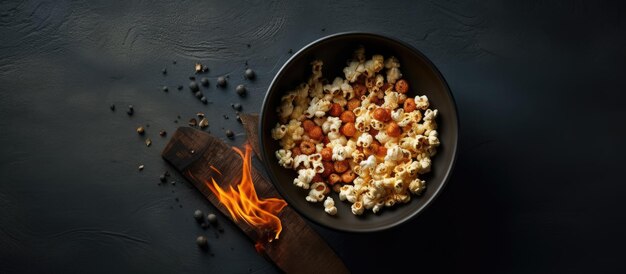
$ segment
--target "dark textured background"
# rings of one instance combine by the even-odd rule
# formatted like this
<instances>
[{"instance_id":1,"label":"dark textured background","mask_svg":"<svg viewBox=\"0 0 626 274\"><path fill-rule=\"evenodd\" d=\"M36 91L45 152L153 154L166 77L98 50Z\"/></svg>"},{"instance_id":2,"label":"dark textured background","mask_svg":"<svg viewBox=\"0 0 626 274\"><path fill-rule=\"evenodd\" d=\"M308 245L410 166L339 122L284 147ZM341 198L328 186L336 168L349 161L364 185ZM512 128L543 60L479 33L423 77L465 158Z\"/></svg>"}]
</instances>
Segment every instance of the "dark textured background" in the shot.
<instances>
[{"instance_id":1,"label":"dark textured background","mask_svg":"<svg viewBox=\"0 0 626 274\"><path fill-rule=\"evenodd\" d=\"M278 269L256 254L251 242L221 215L217 215L226 230L216 238L214 229L202 230L192 218L193 209L216 210L186 182L158 185L158 176L170 167L158 156L167 140L156 135L160 128L173 133L178 114L184 122L200 110L210 115L210 132L223 137L224 129L232 129L239 135L231 144L240 145L245 137L228 104L241 101L245 112L257 112L269 82L290 54L313 40L332 33L355 30L376 32L401 38L425 53L442 70L457 101L461 125L459 158L453 177L440 197L423 214L398 228L378 233L348 235L314 226L354 273L408 269L416 272L544 273L624 273L626 186L623 174L625 139L626 6L602 1L523 1L504 3L500 1L305 1L310 3L256 1L0 1L0 272L109 273L275 273ZM185 88L196 60L210 66L211 87L204 90L213 104L203 105ZM147 149L135 132L136 126L150 124L147 135L155 142ZM212 254L200 252L194 242L200 233L209 236ZM229 74L231 83L225 91L215 88L216 76ZM239 82L248 84L250 96L241 100L233 91ZM255 82L242 77L246 61L259 75ZM124 106L134 104L136 115L127 117ZM111 103L118 105L115 113L108 110ZM170 86L168 94L160 90L163 85ZM138 164L146 165L144 172L137 171ZM178 84L186 85L182 92L175 89Z\"/></svg>"}]
</instances>

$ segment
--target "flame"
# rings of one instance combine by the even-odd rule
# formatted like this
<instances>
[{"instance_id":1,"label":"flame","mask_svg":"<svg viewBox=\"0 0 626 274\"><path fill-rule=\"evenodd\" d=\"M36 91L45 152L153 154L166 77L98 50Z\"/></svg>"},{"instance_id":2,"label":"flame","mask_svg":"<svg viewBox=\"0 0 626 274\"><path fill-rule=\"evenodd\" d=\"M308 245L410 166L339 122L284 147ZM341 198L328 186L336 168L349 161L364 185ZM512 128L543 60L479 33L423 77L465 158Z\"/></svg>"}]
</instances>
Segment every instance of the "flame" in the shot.
<instances>
[{"instance_id":1,"label":"flame","mask_svg":"<svg viewBox=\"0 0 626 274\"><path fill-rule=\"evenodd\" d=\"M221 188L214 178L211 178L211 182L205 180L205 183L218 199L226 208L234 221L237 222L243 220L257 231L259 238L255 246L259 253L263 248L262 240L270 242L274 239L278 239L282 229L281 220L276 216L287 204L284 200L277 198L272 198L262 199L258 197L252 180L251 167L251 146L246 143L245 150L245 156L240 149L233 147L233 150L239 154L243 160L243 164L241 181L236 184L236 188L231 185L226 189ZM221 175L217 168L211 166L212 169Z\"/></svg>"}]
</instances>

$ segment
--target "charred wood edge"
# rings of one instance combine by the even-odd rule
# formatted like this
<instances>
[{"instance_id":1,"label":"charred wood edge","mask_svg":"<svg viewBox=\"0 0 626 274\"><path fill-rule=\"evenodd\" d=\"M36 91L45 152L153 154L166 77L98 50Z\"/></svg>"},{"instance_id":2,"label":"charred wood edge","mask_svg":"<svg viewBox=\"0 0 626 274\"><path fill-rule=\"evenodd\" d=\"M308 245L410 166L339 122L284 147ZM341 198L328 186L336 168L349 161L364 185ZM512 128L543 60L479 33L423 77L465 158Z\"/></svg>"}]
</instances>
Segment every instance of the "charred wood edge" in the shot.
<instances>
[{"instance_id":1,"label":"charred wood edge","mask_svg":"<svg viewBox=\"0 0 626 274\"><path fill-rule=\"evenodd\" d=\"M262 161L259 144L258 132L259 114L244 114L240 114L240 118L242 121L243 126L246 132L248 142L252 147L259 160Z\"/></svg>"}]
</instances>

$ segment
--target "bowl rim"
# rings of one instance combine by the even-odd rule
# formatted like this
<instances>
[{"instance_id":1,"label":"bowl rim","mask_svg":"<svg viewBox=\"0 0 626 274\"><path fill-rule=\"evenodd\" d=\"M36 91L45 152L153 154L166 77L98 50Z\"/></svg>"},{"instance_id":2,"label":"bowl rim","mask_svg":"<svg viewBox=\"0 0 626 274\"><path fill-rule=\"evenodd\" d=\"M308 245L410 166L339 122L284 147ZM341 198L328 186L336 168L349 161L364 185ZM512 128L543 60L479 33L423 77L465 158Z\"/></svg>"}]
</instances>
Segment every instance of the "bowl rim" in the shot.
<instances>
[{"instance_id":1,"label":"bowl rim","mask_svg":"<svg viewBox=\"0 0 626 274\"><path fill-rule=\"evenodd\" d=\"M389 224L367 228L350 228L331 226L311 217L299 208L294 206L290 207L300 215L318 225L335 231L364 233L381 231L400 226L415 218L428 208L440 194L449 181L457 161L460 130L460 121L456 101L449 85L437 66L428 57L415 47L402 40L390 35L373 32L355 31L347 31L345 32L339 32L327 35L314 40L303 46L288 59L285 61L275 74L270 84L267 88L262 102L258 125L258 141L260 148L260 154L262 164L266 171L272 184L282 197L281 198L285 199L284 189L278 184L278 180L271 170L270 165L270 158L265 151L263 144L265 142L263 133L264 127L263 118L268 102L272 90L276 84L279 77L285 72L285 68L290 65L292 61L299 57L303 52L325 41L345 36L370 36L400 44L421 57L430 67L441 82L445 90L450 97L454 113L453 117L456 121L456 126L455 131L456 137L453 144L446 144L452 149L452 157L447 169L439 186L421 207L417 208L414 212Z\"/></svg>"}]
</instances>

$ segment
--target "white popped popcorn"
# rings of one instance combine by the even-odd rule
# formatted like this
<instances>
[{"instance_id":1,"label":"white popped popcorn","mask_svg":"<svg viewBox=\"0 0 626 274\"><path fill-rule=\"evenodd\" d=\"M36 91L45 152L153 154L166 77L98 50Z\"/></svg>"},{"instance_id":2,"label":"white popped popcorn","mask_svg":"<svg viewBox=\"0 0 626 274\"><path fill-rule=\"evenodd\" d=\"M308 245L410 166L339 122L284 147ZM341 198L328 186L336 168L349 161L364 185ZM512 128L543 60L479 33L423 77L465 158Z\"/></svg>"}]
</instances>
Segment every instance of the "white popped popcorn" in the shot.
<instances>
[{"instance_id":1,"label":"white popped popcorn","mask_svg":"<svg viewBox=\"0 0 626 274\"><path fill-rule=\"evenodd\" d=\"M310 161L308 156L304 154L302 154L295 156L293 159L293 168L303 167L305 168L309 168L310 166Z\"/></svg>"},{"instance_id":2,"label":"white popped popcorn","mask_svg":"<svg viewBox=\"0 0 626 274\"><path fill-rule=\"evenodd\" d=\"M325 99L313 98L310 103L309 107L305 113L305 116L308 118L317 117L321 117L325 115L326 111L328 111L330 107L331 104L332 103Z\"/></svg>"},{"instance_id":3,"label":"white popped popcorn","mask_svg":"<svg viewBox=\"0 0 626 274\"><path fill-rule=\"evenodd\" d=\"M384 201L380 200L382 201L377 202L372 208L372 212L376 214L377 213L381 210L384 205Z\"/></svg>"},{"instance_id":4,"label":"white popped popcorn","mask_svg":"<svg viewBox=\"0 0 626 274\"><path fill-rule=\"evenodd\" d=\"M434 120L437 116L438 112L438 110L434 110L428 109L424 112L424 118L423 116L424 121L430 121Z\"/></svg>"},{"instance_id":5,"label":"white popped popcorn","mask_svg":"<svg viewBox=\"0 0 626 274\"><path fill-rule=\"evenodd\" d=\"M341 201L346 201L346 200L351 203L354 203L355 199L356 201L356 196L354 192L354 188L353 185L343 185L340 190L339 197Z\"/></svg>"},{"instance_id":6,"label":"white popped popcorn","mask_svg":"<svg viewBox=\"0 0 626 274\"><path fill-rule=\"evenodd\" d=\"M341 96L333 96L332 99L332 103L336 103L343 107L346 105L348 100L345 97Z\"/></svg>"},{"instance_id":7,"label":"white popped popcorn","mask_svg":"<svg viewBox=\"0 0 626 274\"><path fill-rule=\"evenodd\" d=\"M385 68L389 69L394 68L398 68L400 67L400 63L398 59L394 56L391 56L385 60Z\"/></svg>"},{"instance_id":8,"label":"white popped popcorn","mask_svg":"<svg viewBox=\"0 0 626 274\"><path fill-rule=\"evenodd\" d=\"M351 85L346 81L344 81L341 85L342 96L346 99L348 100L353 98L354 96L354 91Z\"/></svg>"},{"instance_id":9,"label":"white popped popcorn","mask_svg":"<svg viewBox=\"0 0 626 274\"><path fill-rule=\"evenodd\" d=\"M361 202L360 201L356 201L356 202L352 204L351 209L352 213L355 215L362 215L364 211L364 208Z\"/></svg>"},{"instance_id":10,"label":"white popped popcorn","mask_svg":"<svg viewBox=\"0 0 626 274\"><path fill-rule=\"evenodd\" d=\"M392 146L391 148L387 150L387 153L384 159L386 160L384 161L399 161L406 157L405 153L402 149L401 147L396 145L397 146Z\"/></svg>"},{"instance_id":11,"label":"white popped popcorn","mask_svg":"<svg viewBox=\"0 0 626 274\"><path fill-rule=\"evenodd\" d=\"M416 105L417 109L422 110L427 110L429 106L429 102L428 98L424 95L420 96L416 96L415 99L414 97Z\"/></svg>"},{"instance_id":12,"label":"white popped popcorn","mask_svg":"<svg viewBox=\"0 0 626 274\"><path fill-rule=\"evenodd\" d=\"M340 119L336 117L328 117L322 126L322 129L324 133L333 132L338 132L340 128L342 123Z\"/></svg>"},{"instance_id":13,"label":"white popped popcorn","mask_svg":"<svg viewBox=\"0 0 626 274\"><path fill-rule=\"evenodd\" d=\"M310 202L319 202L323 200L327 191L327 187L325 183L321 182L316 182L311 185L310 190L308 194L308 196L306 196L306 200Z\"/></svg>"},{"instance_id":14,"label":"white popped popcorn","mask_svg":"<svg viewBox=\"0 0 626 274\"><path fill-rule=\"evenodd\" d=\"M385 131L380 131L376 134L375 138L383 145L390 141L392 141L398 138L393 137L390 137Z\"/></svg>"},{"instance_id":15,"label":"white popped popcorn","mask_svg":"<svg viewBox=\"0 0 626 274\"><path fill-rule=\"evenodd\" d=\"M360 166L362 169L373 170L376 168L377 162L376 158L374 155L370 155L366 160L360 162Z\"/></svg>"},{"instance_id":16,"label":"white popped popcorn","mask_svg":"<svg viewBox=\"0 0 626 274\"><path fill-rule=\"evenodd\" d=\"M409 202L412 196L422 194L426 187L426 182L420 176L431 171L432 159L441 144L436 121L438 110L432 107L427 96L414 94L415 88L410 89L400 69L400 61L392 56L386 59L381 55L374 55L368 58L361 46L347 62L342 75L329 81L323 78L322 71L323 62L317 59L311 63L312 70L310 78L293 89L286 92L277 108L278 120L271 132L271 137L279 142L280 146L275 153L278 163L285 168L296 170L298 175L293 182L298 187L309 190L305 200L314 203L323 202L324 211L331 215L337 214L337 205L332 197L328 196L331 188L337 192L339 200L351 204L351 214L360 215L368 211L379 213L386 207Z\"/></svg>"},{"instance_id":17,"label":"white popped popcorn","mask_svg":"<svg viewBox=\"0 0 626 274\"><path fill-rule=\"evenodd\" d=\"M282 139L285 135L287 131L287 127L286 125L282 125L278 123L277 123L275 127L272 129L271 134L271 135L274 140L278 140Z\"/></svg>"},{"instance_id":18,"label":"white popped popcorn","mask_svg":"<svg viewBox=\"0 0 626 274\"><path fill-rule=\"evenodd\" d=\"M419 160L419 165L417 171L420 174L422 174L430 172L431 166L431 161L430 157L424 157Z\"/></svg>"},{"instance_id":19,"label":"white popped popcorn","mask_svg":"<svg viewBox=\"0 0 626 274\"><path fill-rule=\"evenodd\" d=\"M315 175L315 171L312 169L300 169L302 170L298 170L298 177L294 179L293 184L304 189L309 189L311 180Z\"/></svg>"},{"instance_id":20,"label":"white popped popcorn","mask_svg":"<svg viewBox=\"0 0 626 274\"><path fill-rule=\"evenodd\" d=\"M365 66L358 62L354 61L349 63L348 67L344 68L343 71L346 79L350 82L355 82L360 75L365 71Z\"/></svg>"},{"instance_id":21,"label":"white popped popcorn","mask_svg":"<svg viewBox=\"0 0 626 274\"><path fill-rule=\"evenodd\" d=\"M292 153L290 150L281 149L277 151L276 152L276 156L279 160L279 164L282 166L286 168L291 168L293 165L293 158L291 157Z\"/></svg>"},{"instance_id":22,"label":"white popped popcorn","mask_svg":"<svg viewBox=\"0 0 626 274\"><path fill-rule=\"evenodd\" d=\"M343 85L344 80L339 77L336 77L332 83L324 86L324 91L330 94L335 95L341 94L342 90L341 89L342 83Z\"/></svg>"},{"instance_id":23,"label":"white popped popcorn","mask_svg":"<svg viewBox=\"0 0 626 274\"><path fill-rule=\"evenodd\" d=\"M399 103L398 104L399 98L399 93L392 91L387 91L384 96L384 102L381 106L388 109L394 109L394 110L398 107Z\"/></svg>"},{"instance_id":24,"label":"white popped popcorn","mask_svg":"<svg viewBox=\"0 0 626 274\"><path fill-rule=\"evenodd\" d=\"M425 181L418 179L420 178L416 178L410 182L409 187L410 191L415 194L420 194L425 188Z\"/></svg>"},{"instance_id":25,"label":"white popped popcorn","mask_svg":"<svg viewBox=\"0 0 626 274\"><path fill-rule=\"evenodd\" d=\"M440 143L439 139L438 138L438 132L435 130L431 130L428 135L428 144L434 147L437 147Z\"/></svg>"},{"instance_id":26,"label":"white popped popcorn","mask_svg":"<svg viewBox=\"0 0 626 274\"><path fill-rule=\"evenodd\" d=\"M356 145L362 147L369 147L369 146L373 141L373 137L368 133L364 133L360 135L357 140Z\"/></svg>"},{"instance_id":27,"label":"white popped popcorn","mask_svg":"<svg viewBox=\"0 0 626 274\"><path fill-rule=\"evenodd\" d=\"M321 173L324 172L324 168L321 155L322 154L316 153L308 156L308 159L312 169L317 173Z\"/></svg>"},{"instance_id":28,"label":"white popped popcorn","mask_svg":"<svg viewBox=\"0 0 626 274\"><path fill-rule=\"evenodd\" d=\"M401 121L402 121L405 116L405 113L403 108L400 108L396 109L391 112L391 116L392 120L393 120L397 123Z\"/></svg>"},{"instance_id":29,"label":"white popped popcorn","mask_svg":"<svg viewBox=\"0 0 626 274\"><path fill-rule=\"evenodd\" d=\"M365 74L369 77L375 76L384 66L383 61L384 63L384 59L382 55L373 55L371 60L366 61L364 65L365 67Z\"/></svg>"},{"instance_id":30,"label":"white popped popcorn","mask_svg":"<svg viewBox=\"0 0 626 274\"><path fill-rule=\"evenodd\" d=\"M334 199L333 201L332 197L328 196L324 202L323 204L325 209L325 212L330 215L336 215L337 211L337 209L335 206Z\"/></svg>"},{"instance_id":31,"label":"white popped popcorn","mask_svg":"<svg viewBox=\"0 0 626 274\"><path fill-rule=\"evenodd\" d=\"M366 132L370 130L371 119L372 120L369 115L364 115L358 116L357 114L355 125L356 129L361 132Z\"/></svg>"},{"instance_id":32,"label":"white popped popcorn","mask_svg":"<svg viewBox=\"0 0 626 274\"><path fill-rule=\"evenodd\" d=\"M402 74L398 68L391 68L387 70L386 78L388 83L396 83L397 80L401 78L402 78Z\"/></svg>"},{"instance_id":33,"label":"white popped popcorn","mask_svg":"<svg viewBox=\"0 0 626 274\"><path fill-rule=\"evenodd\" d=\"M351 153L350 152L350 148L346 146L344 146L340 144L337 144L332 147L332 160L335 161L342 161L346 159Z\"/></svg>"}]
</instances>

